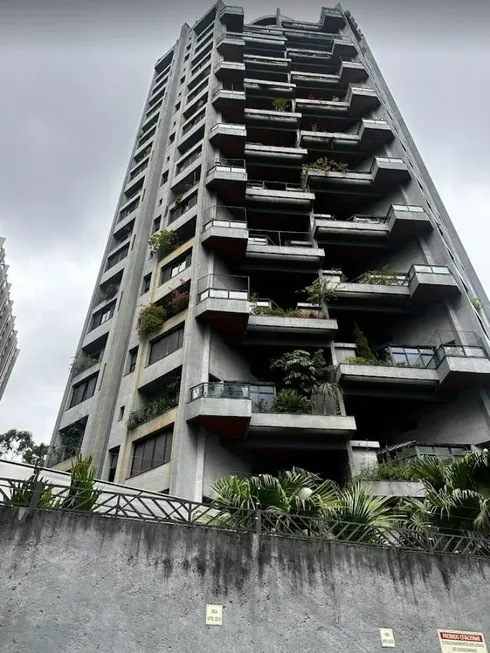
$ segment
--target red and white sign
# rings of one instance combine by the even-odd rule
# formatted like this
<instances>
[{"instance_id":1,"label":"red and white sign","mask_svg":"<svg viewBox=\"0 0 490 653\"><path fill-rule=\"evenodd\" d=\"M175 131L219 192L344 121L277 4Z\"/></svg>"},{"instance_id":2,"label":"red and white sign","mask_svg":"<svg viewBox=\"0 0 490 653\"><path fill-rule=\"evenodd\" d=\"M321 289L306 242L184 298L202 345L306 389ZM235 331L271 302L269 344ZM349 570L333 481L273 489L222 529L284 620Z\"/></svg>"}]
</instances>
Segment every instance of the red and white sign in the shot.
<instances>
[{"instance_id":1,"label":"red and white sign","mask_svg":"<svg viewBox=\"0 0 490 653\"><path fill-rule=\"evenodd\" d=\"M450 630L438 630L438 635L442 653L488 653L483 633L479 633Z\"/></svg>"}]
</instances>

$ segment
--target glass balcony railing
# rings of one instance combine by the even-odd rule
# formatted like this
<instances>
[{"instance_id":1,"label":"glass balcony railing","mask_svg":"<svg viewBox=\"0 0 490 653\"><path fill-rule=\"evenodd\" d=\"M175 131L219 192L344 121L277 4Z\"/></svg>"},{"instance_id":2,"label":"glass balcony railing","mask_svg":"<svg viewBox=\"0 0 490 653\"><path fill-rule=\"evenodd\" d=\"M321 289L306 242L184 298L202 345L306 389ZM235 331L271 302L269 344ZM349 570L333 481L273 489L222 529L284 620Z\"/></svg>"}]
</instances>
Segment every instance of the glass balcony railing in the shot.
<instances>
[{"instance_id":1,"label":"glass balcony railing","mask_svg":"<svg viewBox=\"0 0 490 653\"><path fill-rule=\"evenodd\" d=\"M285 182L267 181L255 180L251 180L247 182L247 188L254 189L258 189L278 191L310 192L307 187L306 189L303 185Z\"/></svg>"},{"instance_id":2,"label":"glass balcony railing","mask_svg":"<svg viewBox=\"0 0 490 653\"><path fill-rule=\"evenodd\" d=\"M215 274L210 274L198 280L197 285L197 303L209 298L248 301L250 294L250 279L246 276L238 276Z\"/></svg>"},{"instance_id":3,"label":"glass balcony railing","mask_svg":"<svg viewBox=\"0 0 490 653\"><path fill-rule=\"evenodd\" d=\"M313 247L312 235L308 232L277 231L275 230L254 230L249 232L248 244L252 245L275 246L296 247Z\"/></svg>"},{"instance_id":4,"label":"glass balcony railing","mask_svg":"<svg viewBox=\"0 0 490 653\"><path fill-rule=\"evenodd\" d=\"M244 159L223 159L216 160L208 169L207 174L210 174L213 170L217 170L231 172L236 172L238 169L242 171L246 169L246 164Z\"/></svg>"},{"instance_id":5,"label":"glass balcony railing","mask_svg":"<svg viewBox=\"0 0 490 653\"><path fill-rule=\"evenodd\" d=\"M218 227L239 228L247 229L246 209L244 207L219 205L207 208L203 213L203 232L214 226Z\"/></svg>"},{"instance_id":6,"label":"glass balcony railing","mask_svg":"<svg viewBox=\"0 0 490 653\"><path fill-rule=\"evenodd\" d=\"M189 401L191 402L201 398L228 399L247 399L251 400L253 410L260 412L272 412L272 408L276 394L276 389L274 384L254 384L242 382L228 381L201 383L191 388Z\"/></svg>"}]
</instances>

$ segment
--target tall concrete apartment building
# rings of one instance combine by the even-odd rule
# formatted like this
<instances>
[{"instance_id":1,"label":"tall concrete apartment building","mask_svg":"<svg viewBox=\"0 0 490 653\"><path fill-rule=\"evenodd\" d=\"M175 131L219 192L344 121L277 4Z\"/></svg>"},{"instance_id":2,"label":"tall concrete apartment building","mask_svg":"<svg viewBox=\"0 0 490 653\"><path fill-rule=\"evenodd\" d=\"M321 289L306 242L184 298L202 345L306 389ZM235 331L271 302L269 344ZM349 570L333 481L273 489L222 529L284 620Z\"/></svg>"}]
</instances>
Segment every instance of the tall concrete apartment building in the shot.
<instances>
[{"instance_id":1,"label":"tall concrete apartment building","mask_svg":"<svg viewBox=\"0 0 490 653\"><path fill-rule=\"evenodd\" d=\"M5 238L0 237L0 401L3 395L19 352L17 345L17 333L15 329L15 319L12 313L12 309L13 303L9 296L10 290L10 285L8 282L7 273L8 267L5 261L5 250L4 248Z\"/></svg>"},{"instance_id":2,"label":"tall concrete apartment building","mask_svg":"<svg viewBox=\"0 0 490 653\"><path fill-rule=\"evenodd\" d=\"M157 62L100 271L55 428L51 464L67 470L76 451L94 455L100 478L201 501L217 478L230 473L274 472L297 465L342 482L383 449L394 452L400 444L419 455L436 454L449 458L490 441L490 382L488 300L355 19L339 6L321 9L318 22L304 22L278 13L245 23L243 8L216 3L193 27L183 25L176 45ZM300 349L312 354L320 349L339 390L336 397L306 412L277 406L280 383L270 360ZM315 283L323 294L316 302L303 290Z\"/></svg>"}]
</instances>

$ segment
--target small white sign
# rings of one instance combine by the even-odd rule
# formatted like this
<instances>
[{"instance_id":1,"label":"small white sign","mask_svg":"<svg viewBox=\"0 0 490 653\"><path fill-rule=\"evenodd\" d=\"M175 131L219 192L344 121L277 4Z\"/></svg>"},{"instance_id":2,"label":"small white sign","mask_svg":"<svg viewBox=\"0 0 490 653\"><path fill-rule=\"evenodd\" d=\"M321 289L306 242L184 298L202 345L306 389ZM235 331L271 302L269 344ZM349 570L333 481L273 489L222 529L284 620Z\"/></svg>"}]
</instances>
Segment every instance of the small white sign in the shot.
<instances>
[{"instance_id":1,"label":"small white sign","mask_svg":"<svg viewBox=\"0 0 490 653\"><path fill-rule=\"evenodd\" d=\"M214 604L206 604L206 625L222 625L222 610L223 606Z\"/></svg>"},{"instance_id":2,"label":"small white sign","mask_svg":"<svg viewBox=\"0 0 490 653\"><path fill-rule=\"evenodd\" d=\"M449 630L438 630L438 635L442 653L488 653L483 633Z\"/></svg>"},{"instance_id":3,"label":"small white sign","mask_svg":"<svg viewBox=\"0 0 490 653\"><path fill-rule=\"evenodd\" d=\"M380 634L382 647L390 648L395 647L395 642L393 630L385 628L380 628Z\"/></svg>"}]
</instances>

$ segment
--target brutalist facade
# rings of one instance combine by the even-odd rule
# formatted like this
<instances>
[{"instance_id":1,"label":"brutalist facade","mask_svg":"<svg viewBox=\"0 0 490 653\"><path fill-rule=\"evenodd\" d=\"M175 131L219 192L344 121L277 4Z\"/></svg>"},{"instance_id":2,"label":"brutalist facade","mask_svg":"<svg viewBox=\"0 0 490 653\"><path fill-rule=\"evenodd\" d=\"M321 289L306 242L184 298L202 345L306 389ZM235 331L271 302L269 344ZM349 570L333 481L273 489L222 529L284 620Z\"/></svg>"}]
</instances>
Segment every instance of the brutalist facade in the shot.
<instances>
[{"instance_id":1,"label":"brutalist facade","mask_svg":"<svg viewBox=\"0 0 490 653\"><path fill-rule=\"evenodd\" d=\"M490 416L487 299L355 20L340 7L322 9L317 23L298 21L279 13L244 24L244 9L217 4L191 28L184 24L177 43L157 64L97 282L55 429L51 463L67 469L76 450L93 454L102 478L201 501L217 478L229 473L273 472L296 464L342 482L372 458L379 448L412 441L437 447L484 445L489 439ZM320 348L341 390L335 400L316 404L312 414L274 413L277 380L271 370L271 359L298 349L312 353ZM322 278L326 303L309 302L303 288ZM359 350L359 331L369 343L369 356Z\"/></svg>"},{"instance_id":2,"label":"brutalist facade","mask_svg":"<svg viewBox=\"0 0 490 653\"><path fill-rule=\"evenodd\" d=\"M15 318L12 313L13 302L10 298L10 285L8 281L7 274L8 267L5 260L5 250L4 248L5 238L0 237L0 400L3 395L19 352L17 345L17 333L15 329Z\"/></svg>"}]
</instances>

